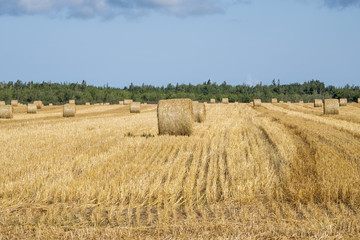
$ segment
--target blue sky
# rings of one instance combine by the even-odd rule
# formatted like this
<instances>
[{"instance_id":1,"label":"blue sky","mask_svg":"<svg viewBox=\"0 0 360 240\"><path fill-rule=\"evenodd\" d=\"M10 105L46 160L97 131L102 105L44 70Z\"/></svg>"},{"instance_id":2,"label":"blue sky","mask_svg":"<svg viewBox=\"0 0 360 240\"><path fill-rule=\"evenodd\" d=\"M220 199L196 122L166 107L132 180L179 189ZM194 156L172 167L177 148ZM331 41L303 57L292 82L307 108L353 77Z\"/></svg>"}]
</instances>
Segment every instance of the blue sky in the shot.
<instances>
[{"instance_id":1,"label":"blue sky","mask_svg":"<svg viewBox=\"0 0 360 240\"><path fill-rule=\"evenodd\" d=\"M346 84L360 85L360 0L185 0L10 0L0 0L0 81L25 81L80 82L85 79L89 85L109 85L115 87L129 86L131 82L137 85L144 83L160 86L170 83L187 83L198 84L210 79L220 84L224 81L232 85L245 84L255 85L260 82L270 84L273 79L279 79L285 84L319 79L329 85L342 86Z\"/></svg>"}]
</instances>

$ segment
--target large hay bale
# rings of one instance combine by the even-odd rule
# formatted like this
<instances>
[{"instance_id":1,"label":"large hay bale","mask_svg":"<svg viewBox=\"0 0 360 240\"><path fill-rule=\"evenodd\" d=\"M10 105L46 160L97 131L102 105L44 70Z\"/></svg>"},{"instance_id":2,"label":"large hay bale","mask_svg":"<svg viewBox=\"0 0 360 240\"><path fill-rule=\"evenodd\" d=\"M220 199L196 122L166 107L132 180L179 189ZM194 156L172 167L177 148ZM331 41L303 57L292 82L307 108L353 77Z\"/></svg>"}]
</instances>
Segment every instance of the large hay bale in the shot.
<instances>
[{"instance_id":1,"label":"large hay bale","mask_svg":"<svg viewBox=\"0 0 360 240\"><path fill-rule=\"evenodd\" d=\"M158 124L159 134L182 135L186 135L190 136L193 131L193 124L194 118L192 101L189 99L172 99L168 100L160 100L158 104L157 109Z\"/></svg>"},{"instance_id":2,"label":"large hay bale","mask_svg":"<svg viewBox=\"0 0 360 240\"><path fill-rule=\"evenodd\" d=\"M141 103L139 102L132 102L132 104L131 102L129 106L130 112L131 113L140 113L141 105Z\"/></svg>"},{"instance_id":3,"label":"large hay bale","mask_svg":"<svg viewBox=\"0 0 360 240\"><path fill-rule=\"evenodd\" d=\"M261 99L254 99L253 104L254 108L255 107L261 106Z\"/></svg>"},{"instance_id":4,"label":"large hay bale","mask_svg":"<svg viewBox=\"0 0 360 240\"><path fill-rule=\"evenodd\" d=\"M1 105L0 108L0 118L10 119L13 118L13 106L11 105Z\"/></svg>"},{"instance_id":5,"label":"large hay bale","mask_svg":"<svg viewBox=\"0 0 360 240\"><path fill-rule=\"evenodd\" d=\"M69 104L76 104L74 99L70 99L72 100L69 100Z\"/></svg>"},{"instance_id":6,"label":"large hay bale","mask_svg":"<svg viewBox=\"0 0 360 240\"><path fill-rule=\"evenodd\" d=\"M27 107L27 113L36 114L37 110L37 106L34 104L28 104Z\"/></svg>"},{"instance_id":7,"label":"large hay bale","mask_svg":"<svg viewBox=\"0 0 360 240\"><path fill-rule=\"evenodd\" d=\"M322 107L323 105L322 99L315 99L314 102L314 107Z\"/></svg>"},{"instance_id":8,"label":"large hay bale","mask_svg":"<svg viewBox=\"0 0 360 240\"><path fill-rule=\"evenodd\" d=\"M216 102L217 101L213 98L211 98L210 101L211 104L215 104Z\"/></svg>"},{"instance_id":9,"label":"large hay bale","mask_svg":"<svg viewBox=\"0 0 360 240\"><path fill-rule=\"evenodd\" d=\"M222 98L222 103L224 104L228 104L229 103L229 99L227 98Z\"/></svg>"},{"instance_id":10,"label":"large hay bale","mask_svg":"<svg viewBox=\"0 0 360 240\"><path fill-rule=\"evenodd\" d=\"M43 105L42 101L41 101L37 100L39 101L34 101L33 104L35 104L37 107L37 109L41 109Z\"/></svg>"},{"instance_id":11,"label":"large hay bale","mask_svg":"<svg viewBox=\"0 0 360 240\"><path fill-rule=\"evenodd\" d=\"M90 102L86 102L85 104L86 106L90 106L91 105Z\"/></svg>"},{"instance_id":12,"label":"large hay bale","mask_svg":"<svg viewBox=\"0 0 360 240\"><path fill-rule=\"evenodd\" d=\"M119 105L124 105L124 101L119 101Z\"/></svg>"},{"instance_id":13,"label":"large hay bale","mask_svg":"<svg viewBox=\"0 0 360 240\"><path fill-rule=\"evenodd\" d=\"M341 98L339 104L341 106L347 106L347 98Z\"/></svg>"},{"instance_id":14,"label":"large hay bale","mask_svg":"<svg viewBox=\"0 0 360 240\"><path fill-rule=\"evenodd\" d=\"M193 103L193 107L194 121L200 123L205 121L206 119L206 107L204 103L194 102Z\"/></svg>"},{"instance_id":15,"label":"large hay bale","mask_svg":"<svg viewBox=\"0 0 360 240\"><path fill-rule=\"evenodd\" d=\"M272 98L271 102L273 103L277 103L278 102L277 98Z\"/></svg>"},{"instance_id":16,"label":"large hay bale","mask_svg":"<svg viewBox=\"0 0 360 240\"><path fill-rule=\"evenodd\" d=\"M325 99L324 102L323 106L324 114L339 114L339 100L337 99Z\"/></svg>"},{"instance_id":17,"label":"large hay bale","mask_svg":"<svg viewBox=\"0 0 360 240\"><path fill-rule=\"evenodd\" d=\"M4 101L0 101L0 105L3 105L1 106L6 105L6 102Z\"/></svg>"},{"instance_id":18,"label":"large hay bale","mask_svg":"<svg viewBox=\"0 0 360 240\"><path fill-rule=\"evenodd\" d=\"M11 100L11 105L14 106L18 106L18 100Z\"/></svg>"},{"instance_id":19,"label":"large hay bale","mask_svg":"<svg viewBox=\"0 0 360 240\"><path fill-rule=\"evenodd\" d=\"M134 101L132 99L124 99L124 105L129 105Z\"/></svg>"},{"instance_id":20,"label":"large hay bale","mask_svg":"<svg viewBox=\"0 0 360 240\"><path fill-rule=\"evenodd\" d=\"M63 108L63 117L75 117L76 111L76 105L74 104L65 104Z\"/></svg>"}]
</instances>

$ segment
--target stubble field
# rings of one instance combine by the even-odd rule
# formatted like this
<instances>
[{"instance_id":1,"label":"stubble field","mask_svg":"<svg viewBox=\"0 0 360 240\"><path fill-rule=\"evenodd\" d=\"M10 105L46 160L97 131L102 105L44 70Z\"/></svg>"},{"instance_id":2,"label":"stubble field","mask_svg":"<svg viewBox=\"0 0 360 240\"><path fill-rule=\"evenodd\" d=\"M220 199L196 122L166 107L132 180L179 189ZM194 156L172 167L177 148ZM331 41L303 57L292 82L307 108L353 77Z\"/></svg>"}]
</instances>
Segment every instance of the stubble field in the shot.
<instances>
[{"instance_id":1,"label":"stubble field","mask_svg":"<svg viewBox=\"0 0 360 240\"><path fill-rule=\"evenodd\" d=\"M360 104L353 103L340 108L340 115L322 116L322 108L314 108L312 104L265 104L254 109L250 104L207 104L207 120L203 123L195 123L193 136L158 136L156 105L143 105L141 114L130 114L127 106L114 105L106 106L77 106L76 118L62 118L62 106L45 107L33 115L26 114L26 107L16 107L14 119L8 120L0 119L0 239L26 238L107 239L179 238L300 239L360 239Z\"/></svg>"}]
</instances>

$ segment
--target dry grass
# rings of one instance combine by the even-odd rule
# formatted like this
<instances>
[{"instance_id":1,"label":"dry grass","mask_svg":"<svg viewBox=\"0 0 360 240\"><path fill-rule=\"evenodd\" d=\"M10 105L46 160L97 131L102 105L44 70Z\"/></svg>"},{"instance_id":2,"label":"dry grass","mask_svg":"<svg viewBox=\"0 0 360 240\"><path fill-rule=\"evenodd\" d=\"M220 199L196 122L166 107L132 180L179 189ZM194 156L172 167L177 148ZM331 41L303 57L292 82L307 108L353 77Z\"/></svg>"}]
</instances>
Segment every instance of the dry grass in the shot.
<instances>
[{"instance_id":1,"label":"dry grass","mask_svg":"<svg viewBox=\"0 0 360 240\"><path fill-rule=\"evenodd\" d=\"M156 105L142 106L142 114L130 114L127 106L77 106L77 118L61 118L62 106L45 107L35 115L26 114L26 107L17 107L13 120L0 119L0 166L0 238L7 239L159 239L360 239L360 124L321 115L321 110L313 108L313 104L293 105L263 103L261 107L253 108L248 104L207 105L207 121L201 124L194 124L192 136L158 135ZM357 119L360 115L360 108L349 104L341 110Z\"/></svg>"},{"instance_id":2,"label":"dry grass","mask_svg":"<svg viewBox=\"0 0 360 240\"><path fill-rule=\"evenodd\" d=\"M194 102L193 101L193 105L194 121L197 122L201 123L204 122L206 119L206 107L204 103Z\"/></svg>"}]
</instances>

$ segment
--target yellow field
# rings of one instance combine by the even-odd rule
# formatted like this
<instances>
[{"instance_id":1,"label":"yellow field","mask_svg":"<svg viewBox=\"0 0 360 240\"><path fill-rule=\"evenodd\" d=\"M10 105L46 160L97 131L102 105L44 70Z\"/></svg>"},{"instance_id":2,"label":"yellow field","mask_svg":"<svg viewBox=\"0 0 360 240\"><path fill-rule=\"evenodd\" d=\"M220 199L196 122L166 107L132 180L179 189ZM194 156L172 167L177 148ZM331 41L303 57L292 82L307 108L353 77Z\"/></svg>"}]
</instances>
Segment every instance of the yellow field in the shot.
<instances>
[{"instance_id":1,"label":"yellow field","mask_svg":"<svg viewBox=\"0 0 360 240\"><path fill-rule=\"evenodd\" d=\"M250 104L207 104L207 120L203 123L195 123L194 133L191 137L157 136L156 104L143 106L141 114L130 114L127 106L114 105L106 106L77 106L76 118L62 118L62 106L45 107L33 115L26 114L26 107L15 107L14 120L0 119L0 239L15 238L133 239L142 238L182 238L297 239L360 239L360 104L354 103L340 109L340 116L322 116L322 108L314 108L312 104L278 104L262 103L262 107L253 108Z\"/></svg>"}]
</instances>

